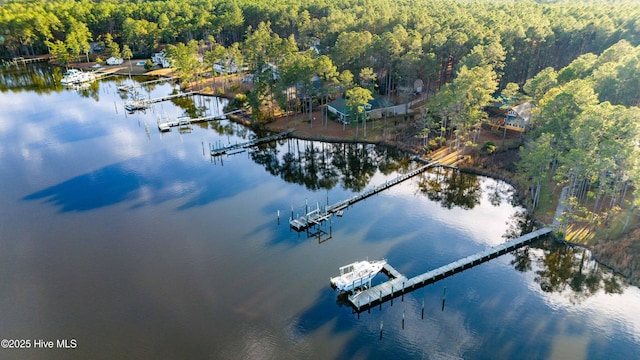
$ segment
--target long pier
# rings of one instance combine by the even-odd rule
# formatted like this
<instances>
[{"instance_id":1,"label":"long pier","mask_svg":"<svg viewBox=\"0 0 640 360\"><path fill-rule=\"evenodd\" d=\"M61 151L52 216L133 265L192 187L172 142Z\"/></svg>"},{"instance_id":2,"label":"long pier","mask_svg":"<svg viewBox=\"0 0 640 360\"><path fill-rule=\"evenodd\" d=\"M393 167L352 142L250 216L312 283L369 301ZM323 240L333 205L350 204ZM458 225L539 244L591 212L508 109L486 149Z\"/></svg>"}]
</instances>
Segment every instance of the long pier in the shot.
<instances>
[{"instance_id":1,"label":"long pier","mask_svg":"<svg viewBox=\"0 0 640 360\"><path fill-rule=\"evenodd\" d=\"M165 96L161 97L146 99L138 100L148 105L151 104L165 101L170 100L176 98L178 98L190 96L195 94L195 92L189 92L185 93L179 93Z\"/></svg>"},{"instance_id":2,"label":"long pier","mask_svg":"<svg viewBox=\"0 0 640 360\"><path fill-rule=\"evenodd\" d=\"M163 82L170 81L177 79L176 77L164 77L154 80L144 81L146 82L137 83L126 85L122 85L118 87L119 92L120 91L127 92L131 91L136 88L144 85Z\"/></svg>"},{"instance_id":3,"label":"long pier","mask_svg":"<svg viewBox=\"0 0 640 360\"><path fill-rule=\"evenodd\" d=\"M539 238L552 232L553 228L549 227L545 227L499 245L479 252L412 278L408 278L398 272L389 265L385 265L382 271L389 277L388 281L348 296L348 300L356 312L360 312L422 287L433 283L507 253L526 245Z\"/></svg>"},{"instance_id":4,"label":"long pier","mask_svg":"<svg viewBox=\"0 0 640 360\"><path fill-rule=\"evenodd\" d=\"M427 164L408 173L399 176L393 179L347 199L339 201L331 205L326 206L324 210L318 205L315 210L309 211L303 216L290 219L290 227L297 231L302 231L308 228L319 224L327 220L334 214L348 207L353 204L371 196L421 173L427 169L438 165L438 161L434 161Z\"/></svg>"},{"instance_id":5,"label":"long pier","mask_svg":"<svg viewBox=\"0 0 640 360\"><path fill-rule=\"evenodd\" d=\"M211 121L216 120L221 120L225 119L227 115L234 114L243 111L239 109L229 112L223 114L206 116L202 117L195 118L191 118L187 116L180 116L175 119L171 119L166 116L158 118L158 127L161 132L169 131L171 127L186 126L195 123Z\"/></svg>"},{"instance_id":6,"label":"long pier","mask_svg":"<svg viewBox=\"0 0 640 360\"><path fill-rule=\"evenodd\" d=\"M41 56L37 57L26 57L28 58L20 57L14 57L8 62L17 66L19 64L25 64L37 62L41 62L48 61L50 57L48 56Z\"/></svg>"},{"instance_id":7,"label":"long pier","mask_svg":"<svg viewBox=\"0 0 640 360\"><path fill-rule=\"evenodd\" d=\"M222 155L226 153L245 148L251 147L262 143L269 142L288 137L294 130L288 130L283 132L266 137L262 138L258 138L245 142L222 147L214 148L210 143L210 152L211 156L217 156Z\"/></svg>"},{"instance_id":8,"label":"long pier","mask_svg":"<svg viewBox=\"0 0 640 360\"><path fill-rule=\"evenodd\" d=\"M131 111L140 110L148 108L151 104L165 101L170 100L176 98L184 97L194 95L196 92L190 92L186 93L179 93L165 96L161 97L146 99L139 99L128 101L126 101L124 106L127 111Z\"/></svg>"}]
</instances>

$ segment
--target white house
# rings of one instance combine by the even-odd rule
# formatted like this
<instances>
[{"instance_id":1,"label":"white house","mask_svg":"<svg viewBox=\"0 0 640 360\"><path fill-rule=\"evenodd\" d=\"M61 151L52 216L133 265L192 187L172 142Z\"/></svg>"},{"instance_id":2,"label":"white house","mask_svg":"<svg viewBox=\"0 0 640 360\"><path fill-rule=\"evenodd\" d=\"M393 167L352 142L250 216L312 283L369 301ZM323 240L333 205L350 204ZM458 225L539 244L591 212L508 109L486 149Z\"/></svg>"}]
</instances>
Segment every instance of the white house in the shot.
<instances>
[{"instance_id":1,"label":"white house","mask_svg":"<svg viewBox=\"0 0 640 360\"><path fill-rule=\"evenodd\" d=\"M531 123L532 111L536 106L529 102L525 102L514 107L508 111L505 121L506 125L524 129Z\"/></svg>"},{"instance_id":2,"label":"white house","mask_svg":"<svg viewBox=\"0 0 640 360\"><path fill-rule=\"evenodd\" d=\"M170 63L169 59L166 58L164 52L157 52L159 53L154 53L154 54L151 58L152 61L154 65L156 65L160 66L164 68L168 68L170 67Z\"/></svg>"},{"instance_id":3,"label":"white house","mask_svg":"<svg viewBox=\"0 0 640 360\"><path fill-rule=\"evenodd\" d=\"M111 57L106 60L107 65L119 65L123 63L123 59L121 58L120 58Z\"/></svg>"}]
</instances>

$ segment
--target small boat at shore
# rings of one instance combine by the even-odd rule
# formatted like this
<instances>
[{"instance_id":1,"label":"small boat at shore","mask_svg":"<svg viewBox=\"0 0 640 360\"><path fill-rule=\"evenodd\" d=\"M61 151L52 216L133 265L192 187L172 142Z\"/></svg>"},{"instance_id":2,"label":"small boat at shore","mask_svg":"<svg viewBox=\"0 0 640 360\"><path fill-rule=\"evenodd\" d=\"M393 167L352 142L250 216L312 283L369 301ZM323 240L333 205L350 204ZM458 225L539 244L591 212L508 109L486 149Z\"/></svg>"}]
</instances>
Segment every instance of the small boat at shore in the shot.
<instances>
[{"instance_id":1,"label":"small boat at shore","mask_svg":"<svg viewBox=\"0 0 640 360\"><path fill-rule=\"evenodd\" d=\"M77 83L81 76L81 71L80 71L76 69L70 69L64 73L61 82L64 85L69 85Z\"/></svg>"},{"instance_id":2,"label":"small boat at shore","mask_svg":"<svg viewBox=\"0 0 640 360\"><path fill-rule=\"evenodd\" d=\"M359 261L340 267L339 270L340 275L330 279L331 285L334 288L342 292L354 291L356 289L370 287L371 285L371 281L382 269L386 263L386 260L379 260L377 261Z\"/></svg>"},{"instance_id":3,"label":"small boat at shore","mask_svg":"<svg viewBox=\"0 0 640 360\"><path fill-rule=\"evenodd\" d=\"M91 72L83 72L79 70L75 69L70 69L63 74L63 78L61 80L62 85L70 86L76 84L81 84L85 83L90 82L96 79L96 75Z\"/></svg>"}]
</instances>

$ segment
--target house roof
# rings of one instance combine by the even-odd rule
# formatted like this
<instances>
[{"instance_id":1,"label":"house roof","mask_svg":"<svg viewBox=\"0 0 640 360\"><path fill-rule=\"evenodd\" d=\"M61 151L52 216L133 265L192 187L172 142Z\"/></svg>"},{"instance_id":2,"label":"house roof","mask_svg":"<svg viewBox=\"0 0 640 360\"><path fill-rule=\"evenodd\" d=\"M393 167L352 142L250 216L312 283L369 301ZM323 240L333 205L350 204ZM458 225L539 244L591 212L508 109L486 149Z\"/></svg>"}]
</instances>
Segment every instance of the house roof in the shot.
<instances>
[{"instance_id":1,"label":"house roof","mask_svg":"<svg viewBox=\"0 0 640 360\"><path fill-rule=\"evenodd\" d=\"M515 111L518 115L520 117L526 122L528 123L530 121L533 108L536 106L529 102L526 102L513 107L513 111Z\"/></svg>"}]
</instances>

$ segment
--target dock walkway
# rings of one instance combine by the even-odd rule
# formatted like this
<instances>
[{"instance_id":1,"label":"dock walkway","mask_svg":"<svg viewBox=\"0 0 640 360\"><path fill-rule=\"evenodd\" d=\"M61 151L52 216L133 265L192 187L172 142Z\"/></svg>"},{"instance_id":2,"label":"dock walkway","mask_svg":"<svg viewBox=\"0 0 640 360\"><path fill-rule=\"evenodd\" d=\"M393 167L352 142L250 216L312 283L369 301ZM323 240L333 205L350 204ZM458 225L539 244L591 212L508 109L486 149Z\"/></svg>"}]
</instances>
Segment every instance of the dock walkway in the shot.
<instances>
[{"instance_id":1,"label":"dock walkway","mask_svg":"<svg viewBox=\"0 0 640 360\"><path fill-rule=\"evenodd\" d=\"M427 169L438 165L438 161L434 161L427 164L408 173L399 176L393 179L347 199L339 201L331 205L326 206L324 210L317 206L316 210L308 211L304 216L290 219L290 227L297 231L302 231L308 228L319 224L327 220L335 213L346 208L355 203L380 192L384 190L419 174Z\"/></svg>"},{"instance_id":2,"label":"dock walkway","mask_svg":"<svg viewBox=\"0 0 640 360\"><path fill-rule=\"evenodd\" d=\"M507 253L528 244L537 239L552 232L553 228L549 227L545 227L499 245L479 252L409 279L398 272L385 272L390 279L385 282L349 296L348 299L354 309L359 312L397 297L460 272Z\"/></svg>"},{"instance_id":3,"label":"dock walkway","mask_svg":"<svg viewBox=\"0 0 640 360\"><path fill-rule=\"evenodd\" d=\"M262 138L257 138L246 142L234 144L222 147L215 148L210 145L210 152L211 156L217 156L222 155L226 153L241 149L251 147L263 143L269 142L288 137L294 130L288 130L283 132L266 137Z\"/></svg>"},{"instance_id":4,"label":"dock walkway","mask_svg":"<svg viewBox=\"0 0 640 360\"><path fill-rule=\"evenodd\" d=\"M119 92L120 91L126 92L130 92L132 91L136 88L141 87L141 86L151 84L165 82L174 80L178 79L175 77L163 77L155 80L151 80L143 82L131 84L122 85L118 87Z\"/></svg>"},{"instance_id":5,"label":"dock walkway","mask_svg":"<svg viewBox=\"0 0 640 360\"><path fill-rule=\"evenodd\" d=\"M186 93L179 93L165 96L161 97L146 99L138 99L126 101L124 106L127 111L132 111L146 109L152 104L169 100L176 98L185 97L190 96L196 94L195 92L190 92Z\"/></svg>"},{"instance_id":6,"label":"dock walkway","mask_svg":"<svg viewBox=\"0 0 640 360\"><path fill-rule=\"evenodd\" d=\"M26 57L28 58L22 57L15 57L10 60L9 63L16 66L20 64L27 64L37 62L43 62L48 61L50 57L48 56L39 56L37 57Z\"/></svg>"},{"instance_id":7,"label":"dock walkway","mask_svg":"<svg viewBox=\"0 0 640 360\"><path fill-rule=\"evenodd\" d=\"M185 126L195 123L226 119L227 115L233 114L243 111L241 110L235 110L223 114L206 116L202 117L195 118L191 118L185 115L177 117L176 119L171 119L167 116L163 116L158 119L158 127L161 132L169 131L171 127Z\"/></svg>"}]
</instances>

